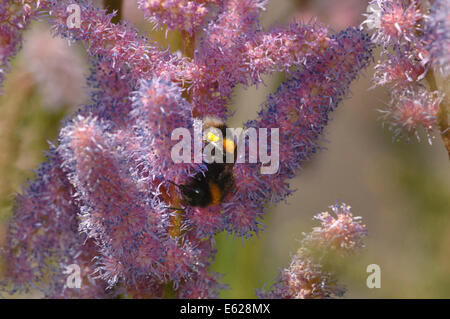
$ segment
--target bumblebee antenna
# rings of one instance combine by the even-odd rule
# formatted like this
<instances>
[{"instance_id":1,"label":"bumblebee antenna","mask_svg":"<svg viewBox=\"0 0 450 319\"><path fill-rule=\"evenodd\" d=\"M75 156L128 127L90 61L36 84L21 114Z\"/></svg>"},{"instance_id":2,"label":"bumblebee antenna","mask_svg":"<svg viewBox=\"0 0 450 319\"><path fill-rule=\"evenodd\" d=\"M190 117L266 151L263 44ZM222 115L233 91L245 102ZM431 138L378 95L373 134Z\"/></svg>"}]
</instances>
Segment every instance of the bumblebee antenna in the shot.
<instances>
[{"instance_id":1,"label":"bumblebee antenna","mask_svg":"<svg viewBox=\"0 0 450 319\"><path fill-rule=\"evenodd\" d=\"M180 185L173 182L169 180L166 181L173 185L177 187L178 189L182 189L180 190L187 188L183 185Z\"/></svg>"},{"instance_id":2,"label":"bumblebee antenna","mask_svg":"<svg viewBox=\"0 0 450 319\"><path fill-rule=\"evenodd\" d=\"M172 184L182 190L184 190L188 189L192 190L192 187L191 187L184 185L180 185L173 182L169 180L165 180L168 182L171 184Z\"/></svg>"},{"instance_id":3,"label":"bumblebee antenna","mask_svg":"<svg viewBox=\"0 0 450 319\"><path fill-rule=\"evenodd\" d=\"M176 187L181 188L181 186L169 180L166 180L166 182L168 182L173 185L178 186Z\"/></svg>"}]
</instances>

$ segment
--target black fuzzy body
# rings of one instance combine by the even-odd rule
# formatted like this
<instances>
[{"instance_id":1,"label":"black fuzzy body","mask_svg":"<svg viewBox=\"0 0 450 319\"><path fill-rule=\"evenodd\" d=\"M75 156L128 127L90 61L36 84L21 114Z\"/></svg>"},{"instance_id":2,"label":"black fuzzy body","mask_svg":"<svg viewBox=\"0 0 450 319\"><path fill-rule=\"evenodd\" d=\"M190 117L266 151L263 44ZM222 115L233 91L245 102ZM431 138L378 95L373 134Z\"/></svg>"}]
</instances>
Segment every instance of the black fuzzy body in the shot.
<instances>
[{"instance_id":1,"label":"black fuzzy body","mask_svg":"<svg viewBox=\"0 0 450 319\"><path fill-rule=\"evenodd\" d=\"M223 163L211 162L213 163L202 163L206 166L206 170L198 173L193 177L189 183L180 186L183 200L187 205L195 207L206 207L214 203L214 197L213 192L216 191L215 196L219 195L219 202L223 200L233 187L234 183L233 171L234 163L226 163L226 151L221 154L216 154L223 157ZM220 119L212 118L204 119L203 129L205 130L211 127L214 127L220 130L224 139L226 138L227 127ZM236 157L236 150L234 150L234 160ZM216 194L218 189L220 194Z\"/></svg>"}]
</instances>

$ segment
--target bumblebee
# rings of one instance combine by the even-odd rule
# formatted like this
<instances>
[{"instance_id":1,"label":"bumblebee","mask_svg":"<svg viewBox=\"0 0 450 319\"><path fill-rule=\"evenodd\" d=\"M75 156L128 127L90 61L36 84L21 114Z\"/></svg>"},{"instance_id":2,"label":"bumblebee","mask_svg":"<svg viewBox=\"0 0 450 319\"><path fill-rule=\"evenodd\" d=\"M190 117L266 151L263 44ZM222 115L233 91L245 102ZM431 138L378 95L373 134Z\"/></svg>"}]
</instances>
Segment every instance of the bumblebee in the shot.
<instances>
[{"instance_id":1,"label":"bumblebee","mask_svg":"<svg viewBox=\"0 0 450 319\"><path fill-rule=\"evenodd\" d=\"M232 189L234 184L233 170L234 162L236 158L236 146L233 138L227 138L227 126L220 119L213 117L207 117L202 120L203 140L215 147L219 143L223 143L221 152L216 152L217 148L214 148L211 153L212 155L212 160L203 163L206 168L205 170L196 174L187 184L181 185L177 185L180 191L183 204L196 207L206 207L210 205L216 205L220 203ZM228 164L226 160L228 154L232 155L233 161ZM219 157L223 157L220 162Z\"/></svg>"}]
</instances>

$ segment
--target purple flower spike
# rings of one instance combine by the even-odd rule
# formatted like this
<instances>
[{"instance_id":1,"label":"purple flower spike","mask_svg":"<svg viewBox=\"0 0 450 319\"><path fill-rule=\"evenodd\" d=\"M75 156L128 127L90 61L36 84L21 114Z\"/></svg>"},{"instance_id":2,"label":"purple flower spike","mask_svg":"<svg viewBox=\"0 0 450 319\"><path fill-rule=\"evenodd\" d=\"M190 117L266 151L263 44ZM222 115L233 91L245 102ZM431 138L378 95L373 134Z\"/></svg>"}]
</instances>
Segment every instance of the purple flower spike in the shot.
<instances>
[{"instance_id":1,"label":"purple flower spike","mask_svg":"<svg viewBox=\"0 0 450 319\"><path fill-rule=\"evenodd\" d=\"M433 63L438 69L440 69L444 76L450 76L450 5L449 1L443 0L437 0L432 2L430 15L427 20L427 24L425 28L429 43L429 48Z\"/></svg>"},{"instance_id":2,"label":"purple flower spike","mask_svg":"<svg viewBox=\"0 0 450 319\"><path fill-rule=\"evenodd\" d=\"M180 87L175 84L159 78L156 78L150 81L142 80L139 85L139 89L133 95L131 99L133 103L133 109L130 114L132 119L135 123L135 135L131 141L132 144L137 145L137 149L129 153L130 157L136 158L136 165L140 171L139 176L146 176L153 180L158 177L161 181L186 182L186 177L193 175L193 164L187 163L176 163L171 157L171 149L177 141L172 141L172 133L175 129L180 128L188 129L191 134L193 126L192 113L192 106L181 97L182 91ZM192 161L194 159L189 156Z\"/></svg>"},{"instance_id":3,"label":"purple flower spike","mask_svg":"<svg viewBox=\"0 0 450 319\"><path fill-rule=\"evenodd\" d=\"M341 297L345 293L345 288L337 283L334 273L326 269L323 260L331 253L335 253L346 255L364 247L362 240L367 234L366 226L362 224L360 217L354 217L350 212L350 206L343 203L330 206L334 213L335 217L326 212L318 214L315 218L321 222L321 226L314 228L312 232L306 235L302 242L302 246L293 257L291 262L288 268L282 270L272 287L266 291L257 289L256 293L259 298L294 299L304 299L327 298Z\"/></svg>"},{"instance_id":4,"label":"purple flower spike","mask_svg":"<svg viewBox=\"0 0 450 319\"><path fill-rule=\"evenodd\" d=\"M94 238L100 243L103 256L100 260L102 275L111 286L120 278L129 278L133 280L142 276L151 271L161 275L164 252L161 241L167 216L158 213L151 200L146 198L145 194L138 189L128 173L127 168L123 166L124 161L117 150L120 146L115 143L114 137L106 132L106 128L94 118L85 118L79 115L73 122L68 124L61 132L59 149L64 161L63 166L68 173L69 179L76 189L78 200L83 203L80 213L80 230L86 233L89 238Z\"/></svg>"},{"instance_id":5,"label":"purple flower spike","mask_svg":"<svg viewBox=\"0 0 450 319\"><path fill-rule=\"evenodd\" d=\"M322 212L314 217L321 222L321 227L315 227L311 233L306 237L305 241L324 247L328 250L332 250L344 253L349 253L364 247L363 240L367 233L366 226L361 223L361 217L354 217L350 211L351 207L344 203L331 206L333 214L326 212Z\"/></svg>"},{"instance_id":6,"label":"purple flower spike","mask_svg":"<svg viewBox=\"0 0 450 319\"><path fill-rule=\"evenodd\" d=\"M165 24L169 30L176 29L183 30L191 34L201 25L205 17L209 13L208 5L217 3L222 1L216 0L157 0L139 0L138 3L139 8L143 10L146 18L157 26L160 27Z\"/></svg>"},{"instance_id":7,"label":"purple flower spike","mask_svg":"<svg viewBox=\"0 0 450 319\"><path fill-rule=\"evenodd\" d=\"M330 41L327 28L319 23L304 24L300 23L290 25L286 28L275 28L266 32L258 26L259 15L264 3L256 0L234 1L226 1L223 11L215 21L211 22L205 31L206 35L194 57L197 71L193 78L192 93L196 116L200 117L213 114L226 119L227 113L226 105L230 100L234 87L239 84L247 85L260 83L262 75L278 71L287 71L292 67L299 67L314 59L328 47Z\"/></svg>"},{"instance_id":8,"label":"purple flower spike","mask_svg":"<svg viewBox=\"0 0 450 319\"><path fill-rule=\"evenodd\" d=\"M398 96L393 98L389 104L387 109L382 111L384 119L388 121L389 128L394 134L394 138L399 138L403 136L407 139L414 135L419 141L420 139L417 130L420 125L425 129L430 145L432 142L432 132L438 121L439 106L444 96L439 91L430 92L424 89L419 89L417 90L409 90Z\"/></svg>"},{"instance_id":9,"label":"purple flower spike","mask_svg":"<svg viewBox=\"0 0 450 319\"><path fill-rule=\"evenodd\" d=\"M246 127L280 128L280 134L280 170L274 175L260 175L260 165L235 164L234 175L239 182L233 195L225 205L225 209L228 222L228 231L243 235L258 229L258 219L263 213L264 204L269 200L276 203L291 193L286 180L294 177L297 173L297 169L315 153L320 148L317 141L328 121L329 114L348 93L348 86L357 75L361 69L367 66L371 59L370 52L373 46L367 36L363 33L351 28L331 38L331 45L323 55L308 68L294 74L278 88L277 92L270 96L266 105L260 112L258 120L247 122Z\"/></svg>"},{"instance_id":10,"label":"purple flower spike","mask_svg":"<svg viewBox=\"0 0 450 319\"><path fill-rule=\"evenodd\" d=\"M367 18L365 22L369 29L375 29L374 38L376 42L387 44L392 41L395 42L404 39L408 41L415 41L417 28L417 24L423 17L422 13L417 7L417 1L391 0L373 0L369 3Z\"/></svg>"},{"instance_id":11,"label":"purple flower spike","mask_svg":"<svg viewBox=\"0 0 450 319\"><path fill-rule=\"evenodd\" d=\"M27 28L31 21L39 15L40 10L48 9L47 1L20 0L10 0L0 2L0 85L3 83L5 74L9 69L9 65L10 59L16 55L21 46L22 40L22 32Z\"/></svg>"},{"instance_id":12,"label":"purple flower spike","mask_svg":"<svg viewBox=\"0 0 450 319\"><path fill-rule=\"evenodd\" d=\"M449 61L450 51L450 3L444 0L429 1L383 0L374 0L370 3L364 24L373 31L372 38L375 43L381 46L381 58L375 69L374 81L376 86L383 86L389 89L390 97L387 110L381 110L385 114L382 118L389 121L388 125L394 133L394 139L402 135L406 136L408 141L413 134L420 140L416 127L423 126L430 144L435 131L441 137L450 155L450 139L447 116L447 103L444 97L445 89L441 87L435 76L435 71L440 71L446 78L450 73ZM445 78L442 85L446 85Z\"/></svg>"},{"instance_id":13,"label":"purple flower spike","mask_svg":"<svg viewBox=\"0 0 450 319\"><path fill-rule=\"evenodd\" d=\"M5 273L6 282L2 282L2 289L7 288L7 292L27 292L31 289L38 289L47 297L73 297L94 298L107 297L105 284L100 281L95 282L92 275L94 270L90 260L99 254L93 240L86 240L86 236L79 233L77 216L78 208L73 199L75 191L68 181L61 167L61 159L57 150L52 146L47 155L48 160L42 164L36 173L36 177L17 199L16 208L10 228L5 249L1 251L2 257L6 262ZM81 268L82 286L78 289L66 289L66 267L73 264L77 265ZM45 279L46 273L50 276Z\"/></svg>"}]
</instances>

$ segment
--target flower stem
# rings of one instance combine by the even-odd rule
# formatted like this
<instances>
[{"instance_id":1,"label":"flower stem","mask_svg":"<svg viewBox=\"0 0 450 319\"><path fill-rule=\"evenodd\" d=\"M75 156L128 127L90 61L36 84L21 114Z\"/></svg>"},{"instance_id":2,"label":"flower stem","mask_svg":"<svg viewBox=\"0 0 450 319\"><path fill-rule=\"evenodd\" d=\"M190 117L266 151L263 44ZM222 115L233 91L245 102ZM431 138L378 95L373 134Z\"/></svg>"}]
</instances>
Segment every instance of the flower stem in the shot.
<instances>
[{"instance_id":1,"label":"flower stem","mask_svg":"<svg viewBox=\"0 0 450 319\"><path fill-rule=\"evenodd\" d=\"M448 153L450 160L450 129L448 121L448 114L449 104L448 99L449 98L445 97L440 104L438 114L437 112L438 124L440 130L440 134ZM426 75L426 81L427 81L431 91L437 91L438 89L433 69L429 69Z\"/></svg>"},{"instance_id":2,"label":"flower stem","mask_svg":"<svg viewBox=\"0 0 450 319\"><path fill-rule=\"evenodd\" d=\"M195 43L195 36L185 31L181 31L181 48L183 56L193 59L194 55ZM182 225L185 218L185 212L181 210L181 211L174 213L170 218L170 225L169 232L170 236L176 238L182 236ZM168 189L168 193L169 193L167 202L171 203L172 207L179 208L181 207L180 200L174 187L173 186ZM189 91L186 86L183 92L183 98L190 102L191 98Z\"/></svg>"},{"instance_id":3,"label":"flower stem","mask_svg":"<svg viewBox=\"0 0 450 319\"><path fill-rule=\"evenodd\" d=\"M192 59L194 57L195 43L195 35L192 35L186 31L182 31L181 34L182 52L184 56Z\"/></svg>"}]
</instances>

